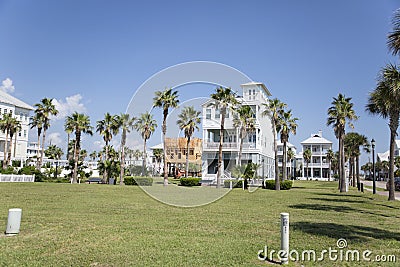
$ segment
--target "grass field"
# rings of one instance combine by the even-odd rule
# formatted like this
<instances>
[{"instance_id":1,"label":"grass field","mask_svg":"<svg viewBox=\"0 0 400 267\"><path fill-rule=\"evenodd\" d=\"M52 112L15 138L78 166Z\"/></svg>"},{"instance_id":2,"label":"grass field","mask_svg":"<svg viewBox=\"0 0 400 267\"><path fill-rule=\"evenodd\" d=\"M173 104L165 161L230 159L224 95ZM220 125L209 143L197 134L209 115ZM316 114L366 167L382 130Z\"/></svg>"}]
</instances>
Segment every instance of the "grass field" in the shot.
<instances>
[{"instance_id":1,"label":"grass field","mask_svg":"<svg viewBox=\"0 0 400 267\"><path fill-rule=\"evenodd\" d=\"M400 202L387 202L386 197L353 191L345 194L338 193L337 184L332 182L295 181L293 190L287 191L258 190L251 193L236 188L219 200L207 205L194 208L183 208L166 205L155 200L135 186L113 186L105 185L36 183L32 184L0 183L0 219L6 228L8 208L22 208L21 232L17 237L0 237L0 266L266 266L271 266L270 262L260 261L256 254L267 245L269 249L280 250L280 212L290 212L290 249L301 251L313 249L319 254L323 249L336 248L338 238L346 238L348 245L347 249L363 251L369 249L372 253L370 258L380 255L395 255L398 263L392 263L329 261L327 256L323 262L304 261L292 262L288 266L398 266L400 261Z\"/></svg>"}]
</instances>

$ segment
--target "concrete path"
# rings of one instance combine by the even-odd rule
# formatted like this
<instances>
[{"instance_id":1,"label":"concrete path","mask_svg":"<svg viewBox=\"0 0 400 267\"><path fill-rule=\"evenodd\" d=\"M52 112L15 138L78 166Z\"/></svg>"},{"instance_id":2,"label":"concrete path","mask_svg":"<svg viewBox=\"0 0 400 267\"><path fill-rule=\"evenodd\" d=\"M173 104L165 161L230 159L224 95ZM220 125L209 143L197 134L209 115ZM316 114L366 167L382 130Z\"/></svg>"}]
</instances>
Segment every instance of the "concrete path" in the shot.
<instances>
[{"instance_id":1,"label":"concrete path","mask_svg":"<svg viewBox=\"0 0 400 267\"><path fill-rule=\"evenodd\" d=\"M386 182L384 181L376 181L376 187L378 188L382 188L386 189ZM362 183L367 186L373 186L373 182L368 180L361 180ZM376 193L380 195L382 195L388 197L388 191L378 191L377 189ZM399 191L395 191L395 198L396 200L400 200L400 193ZM372 192L372 189L366 188L364 189Z\"/></svg>"}]
</instances>

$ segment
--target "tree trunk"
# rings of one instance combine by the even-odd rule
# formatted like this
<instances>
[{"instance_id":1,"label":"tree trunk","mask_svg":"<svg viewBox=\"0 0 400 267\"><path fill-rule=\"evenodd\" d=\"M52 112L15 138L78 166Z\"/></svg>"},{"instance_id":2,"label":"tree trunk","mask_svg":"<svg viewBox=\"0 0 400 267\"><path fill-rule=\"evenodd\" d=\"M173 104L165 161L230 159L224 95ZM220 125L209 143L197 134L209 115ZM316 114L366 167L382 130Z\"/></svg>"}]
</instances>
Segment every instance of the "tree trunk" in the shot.
<instances>
[{"instance_id":1,"label":"tree trunk","mask_svg":"<svg viewBox=\"0 0 400 267\"><path fill-rule=\"evenodd\" d=\"M46 134L46 130L43 131L42 140L42 146L40 158L40 166L42 166L44 153L45 140Z\"/></svg>"},{"instance_id":2,"label":"tree trunk","mask_svg":"<svg viewBox=\"0 0 400 267\"><path fill-rule=\"evenodd\" d=\"M103 177L103 183L107 183L108 177L108 172L106 166L108 158L108 152L109 154L108 147L108 141L106 141L105 144L106 151L105 152L105 160L103 162L104 166Z\"/></svg>"},{"instance_id":3,"label":"tree trunk","mask_svg":"<svg viewBox=\"0 0 400 267\"><path fill-rule=\"evenodd\" d=\"M223 108L221 111L221 119L220 138L219 151L218 158L218 162L217 181L217 188L220 188L220 181L223 170L222 169L222 159L223 155L222 150L223 146L224 128L225 115L225 111Z\"/></svg>"},{"instance_id":4,"label":"tree trunk","mask_svg":"<svg viewBox=\"0 0 400 267\"><path fill-rule=\"evenodd\" d=\"M80 133L78 130L76 133L75 143L74 160L74 164L73 181L71 182L76 183L77 183L78 169L78 164L80 149Z\"/></svg>"},{"instance_id":5,"label":"tree trunk","mask_svg":"<svg viewBox=\"0 0 400 267\"><path fill-rule=\"evenodd\" d=\"M243 142L244 138L243 134L242 129L239 129L239 133L240 145L239 150L238 161L238 165L241 166L242 156Z\"/></svg>"},{"instance_id":6,"label":"tree trunk","mask_svg":"<svg viewBox=\"0 0 400 267\"><path fill-rule=\"evenodd\" d=\"M275 190L279 191L280 189L279 169L278 158L277 144L277 140L276 135L277 137L276 126L274 120L272 119L273 134L274 144L274 153L275 163L274 161L275 169Z\"/></svg>"},{"instance_id":7,"label":"tree trunk","mask_svg":"<svg viewBox=\"0 0 400 267\"><path fill-rule=\"evenodd\" d=\"M17 143L17 135L18 133L15 134L14 150L14 159L16 157L16 153ZM21 160L22 162L22 159Z\"/></svg>"},{"instance_id":8,"label":"tree trunk","mask_svg":"<svg viewBox=\"0 0 400 267\"><path fill-rule=\"evenodd\" d=\"M147 140L148 139L144 138L144 145L143 152L142 167L142 176L145 176L146 164L147 155L146 148L146 144ZM164 182L165 184L165 179Z\"/></svg>"},{"instance_id":9,"label":"tree trunk","mask_svg":"<svg viewBox=\"0 0 400 267\"><path fill-rule=\"evenodd\" d=\"M69 159L69 148L70 138L70 134L68 131L67 136L67 149L66 154L66 158L69 162L70 157Z\"/></svg>"},{"instance_id":10,"label":"tree trunk","mask_svg":"<svg viewBox=\"0 0 400 267\"><path fill-rule=\"evenodd\" d=\"M286 166L287 156L287 152L286 150L287 144L285 140L283 143L283 153L282 170L282 179L283 181L287 179L287 171Z\"/></svg>"},{"instance_id":11,"label":"tree trunk","mask_svg":"<svg viewBox=\"0 0 400 267\"><path fill-rule=\"evenodd\" d=\"M357 156L356 159L356 172L357 186L360 184L359 169L359 156Z\"/></svg>"},{"instance_id":12,"label":"tree trunk","mask_svg":"<svg viewBox=\"0 0 400 267\"><path fill-rule=\"evenodd\" d=\"M7 162L7 166L10 166L12 153L12 146L13 144L12 143L13 135L10 131L9 140L10 138L8 150Z\"/></svg>"},{"instance_id":13,"label":"tree trunk","mask_svg":"<svg viewBox=\"0 0 400 267\"><path fill-rule=\"evenodd\" d=\"M393 201L395 200L395 193L394 174L394 160L395 144L397 132L397 125L393 126L395 127L391 127L390 132L390 147L389 166L389 182L388 180L389 186L389 195L388 200Z\"/></svg>"},{"instance_id":14,"label":"tree trunk","mask_svg":"<svg viewBox=\"0 0 400 267\"><path fill-rule=\"evenodd\" d=\"M188 177L189 165L189 149L190 141L190 137L187 138L186 154L186 162L185 175L186 179Z\"/></svg>"},{"instance_id":15,"label":"tree trunk","mask_svg":"<svg viewBox=\"0 0 400 267\"><path fill-rule=\"evenodd\" d=\"M37 156L36 161L36 166L37 170L40 170L41 169L40 160L40 136L41 136L38 132L38 136L37 143L38 147L36 158Z\"/></svg>"},{"instance_id":16,"label":"tree trunk","mask_svg":"<svg viewBox=\"0 0 400 267\"><path fill-rule=\"evenodd\" d=\"M345 174L346 176L345 169L345 161L344 150L343 139L344 135L342 133L339 138L339 151L340 151L339 155L340 161L339 167L340 167L339 171L340 179L340 192L346 192L346 181Z\"/></svg>"},{"instance_id":17,"label":"tree trunk","mask_svg":"<svg viewBox=\"0 0 400 267\"><path fill-rule=\"evenodd\" d=\"M121 139L121 154L120 171L120 185L123 185L124 183L124 177L125 159L125 151L126 135L126 131L127 130L123 129Z\"/></svg>"},{"instance_id":18,"label":"tree trunk","mask_svg":"<svg viewBox=\"0 0 400 267\"><path fill-rule=\"evenodd\" d=\"M331 175L331 160L329 160L329 170L328 177L328 181L330 181Z\"/></svg>"},{"instance_id":19,"label":"tree trunk","mask_svg":"<svg viewBox=\"0 0 400 267\"><path fill-rule=\"evenodd\" d=\"M6 129L5 138L4 152L3 159L3 169L5 169L7 165L7 159L8 143L8 129Z\"/></svg>"},{"instance_id":20,"label":"tree trunk","mask_svg":"<svg viewBox=\"0 0 400 267\"><path fill-rule=\"evenodd\" d=\"M168 171L167 160L166 141L166 132L167 130L166 121L168 113L168 109L164 109L163 114L163 123L162 127L163 137L163 141L164 165L164 186L167 186L168 184Z\"/></svg>"}]
</instances>

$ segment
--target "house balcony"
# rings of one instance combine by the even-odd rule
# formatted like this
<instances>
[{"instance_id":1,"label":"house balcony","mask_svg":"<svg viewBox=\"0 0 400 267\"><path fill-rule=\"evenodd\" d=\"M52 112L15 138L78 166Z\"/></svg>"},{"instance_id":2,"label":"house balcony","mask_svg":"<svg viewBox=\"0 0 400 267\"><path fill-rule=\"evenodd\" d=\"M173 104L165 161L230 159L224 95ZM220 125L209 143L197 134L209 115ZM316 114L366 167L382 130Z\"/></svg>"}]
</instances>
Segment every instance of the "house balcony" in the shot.
<instances>
[{"instance_id":1,"label":"house balcony","mask_svg":"<svg viewBox=\"0 0 400 267\"><path fill-rule=\"evenodd\" d=\"M308 166L309 168L313 167L314 168L329 168L329 163L309 163ZM304 167L306 167L306 164L304 164Z\"/></svg>"},{"instance_id":2,"label":"house balcony","mask_svg":"<svg viewBox=\"0 0 400 267\"><path fill-rule=\"evenodd\" d=\"M234 142L223 142L222 144L223 148L228 149L239 149L240 147L240 143ZM220 143L218 142L204 142L204 148L209 149L218 149ZM256 143L250 143L246 142L248 143L243 143L243 149L255 149L256 147Z\"/></svg>"}]
</instances>

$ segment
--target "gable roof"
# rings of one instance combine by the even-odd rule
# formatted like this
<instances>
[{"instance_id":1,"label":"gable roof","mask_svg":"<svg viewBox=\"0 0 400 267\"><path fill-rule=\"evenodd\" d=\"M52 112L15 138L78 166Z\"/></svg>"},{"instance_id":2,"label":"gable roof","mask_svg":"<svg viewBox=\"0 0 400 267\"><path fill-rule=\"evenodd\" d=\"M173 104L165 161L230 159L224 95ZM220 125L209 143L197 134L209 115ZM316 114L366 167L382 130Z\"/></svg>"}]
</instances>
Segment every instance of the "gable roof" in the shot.
<instances>
[{"instance_id":1,"label":"gable roof","mask_svg":"<svg viewBox=\"0 0 400 267\"><path fill-rule=\"evenodd\" d=\"M318 134L314 134L316 135L313 135L307 139L301 142L302 146L304 144L332 144L332 142L324 138L320 135Z\"/></svg>"},{"instance_id":2,"label":"gable roof","mask_svg":"<svg viewBox=\"0 0 400 267\"><path fill-rule=\"evenodd\" d=\"M0 91L0 103L3 103L15 106L16 107L22 108L30 110L34 110L34 108L28 104L16 98L1 90Z\"/></svg>"}]
</instances>

